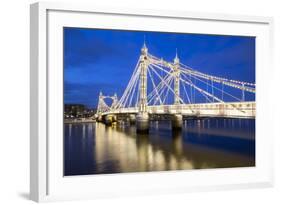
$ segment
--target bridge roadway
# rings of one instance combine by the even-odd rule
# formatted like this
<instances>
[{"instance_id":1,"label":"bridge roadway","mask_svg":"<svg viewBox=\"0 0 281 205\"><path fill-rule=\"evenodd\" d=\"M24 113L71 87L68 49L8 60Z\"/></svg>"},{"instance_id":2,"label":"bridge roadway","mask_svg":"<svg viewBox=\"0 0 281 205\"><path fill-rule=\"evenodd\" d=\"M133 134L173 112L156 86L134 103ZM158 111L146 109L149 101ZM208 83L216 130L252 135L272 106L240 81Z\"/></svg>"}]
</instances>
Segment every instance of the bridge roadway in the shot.
<instances>
[{"instance_id":1,"label":"bridge roadway","mask_svg":"<svg viewBox=\"0 0 281 205\"><path fill-rule=\"evenodd\" d=\"M178 114L187 116L210 117L215 117L238 118L255 118L256 114L256 103L252 101L246 102L240 102L210 103L190 104L170 105L166 105L148 106L147 109L149 114ZM102 113L102 115L107 115L130 114L138 114L138 107L131 107L129 108L125 108L113 109L107 112Z\"/></svg>"}]
</instances>

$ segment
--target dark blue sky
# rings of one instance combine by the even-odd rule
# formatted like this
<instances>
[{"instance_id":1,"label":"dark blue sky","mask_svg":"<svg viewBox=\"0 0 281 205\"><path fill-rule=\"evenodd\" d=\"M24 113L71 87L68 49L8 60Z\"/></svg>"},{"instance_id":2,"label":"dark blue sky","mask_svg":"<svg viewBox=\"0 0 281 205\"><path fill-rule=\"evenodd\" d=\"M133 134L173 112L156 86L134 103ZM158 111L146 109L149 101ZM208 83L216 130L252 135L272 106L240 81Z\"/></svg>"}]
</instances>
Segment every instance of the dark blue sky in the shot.
<instances>
[{"instance_id":1,"label":"dark blue sky","mask_svg":"<svg viewBox=\"0 0 281 205\"><path fill-rule=\"evenodd\" d=\"M146 40L146 44L151 54L169 61L173 60L177 48L179 57L181 62L199 71L213 75L249 82L255 83L255 37L228 36L193 34L185 34L133 31L106 30L71 28L64 28L64 99L65 103L79 103L84 104L90 107L96 107L100 90L105 94L112 95L116 92L119 98L121 96L128 83L130 77L140 54L140 50L143 44L145 35Z\"/></svg>"}]
</instances>

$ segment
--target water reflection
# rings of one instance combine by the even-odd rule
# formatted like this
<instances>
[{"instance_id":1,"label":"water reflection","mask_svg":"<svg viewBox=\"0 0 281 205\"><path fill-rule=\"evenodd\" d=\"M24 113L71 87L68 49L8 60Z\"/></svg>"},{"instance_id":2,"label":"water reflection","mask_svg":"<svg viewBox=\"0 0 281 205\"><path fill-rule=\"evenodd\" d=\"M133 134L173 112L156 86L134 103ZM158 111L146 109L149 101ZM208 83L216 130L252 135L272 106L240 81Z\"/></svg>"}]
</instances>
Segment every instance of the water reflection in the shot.
<instances>
[{"instance_id":1,"label":"water reflection","mask_svg":"<svg viewBox=\"0 0 281 205\"><path fill-rule=\"evenodd\" d=\"M170 128L171 126L169 121L155 121L150 123L150 131L149 135L140 135L136 134L135 127L126 123L120 124L115 124L110 127L100 123L65 124L65 139L64 143L65 157L65 175L99 174L104 173L136 172L143 171L156 171L171 170L192 169L213 168L234 167L255 166L255 120L237 119L201 119L199 120L188 120L183 123L183 130L180 132L172 132Z\"/></svg>"}]
</instances>

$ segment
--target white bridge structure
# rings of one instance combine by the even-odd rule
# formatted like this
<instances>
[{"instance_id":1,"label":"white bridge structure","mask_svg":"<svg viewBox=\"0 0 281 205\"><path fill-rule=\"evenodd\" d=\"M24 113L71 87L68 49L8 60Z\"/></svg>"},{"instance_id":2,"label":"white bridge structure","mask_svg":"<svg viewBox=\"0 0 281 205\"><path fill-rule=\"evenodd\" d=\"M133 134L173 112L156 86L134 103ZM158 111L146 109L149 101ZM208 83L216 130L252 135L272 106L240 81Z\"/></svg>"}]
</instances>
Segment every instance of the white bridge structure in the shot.
<instances>
[{"instance_id":1,"label":"white bridge structure","mask_svg":"<svg viewBox=\"0 0 281 205\"><path fill-rule=\"evenodd\" d=\"M129 82L122 96L119 100L116 94L113 96L105 96L100 93L96 116L98 120L103 120L109 124L113 121L117 120L118 116L124 115L128 115L132 121L136 121L137 125L137 131L142 132L147 132L149 128L149 120L152 115L167 115L171 116L172 124L173 129L181 129L182 121L183 116L204 117L252 118L255 118L256 112L256 108L255 101L247 101L247 98L255 99L255 83L245 82L211 75L201 72L181 63L178 57L177 52L173 62L169 62L151 55L144 42L141 53ZM106 99L111 99L112 104L106 103Z\"/></svg>"}]
</instances>

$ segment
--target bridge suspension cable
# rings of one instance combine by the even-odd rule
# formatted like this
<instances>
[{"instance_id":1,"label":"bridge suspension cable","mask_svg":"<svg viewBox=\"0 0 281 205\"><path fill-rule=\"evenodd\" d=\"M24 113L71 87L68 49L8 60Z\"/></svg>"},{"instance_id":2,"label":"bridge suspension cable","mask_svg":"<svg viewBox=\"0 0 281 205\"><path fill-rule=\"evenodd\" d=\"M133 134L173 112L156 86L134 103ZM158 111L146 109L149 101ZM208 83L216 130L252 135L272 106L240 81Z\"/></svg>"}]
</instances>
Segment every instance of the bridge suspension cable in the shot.
<instances>
[{"instance_id":1,"label":"bridge suspension cable","mask_svg":"<svg viewBox=\"0 0 281 205\"><path fill-rule=\"evenodd\" d=\"M205 103L211 103L238 102L245 101L246 97L246 93L250 93L255 94L255 84L211 75L200 72L191 67L184 64L176 57L174 62L169 62L154 56L147 52L145 61L147 68L147 86L147 105L152 106L172 104L176 101L180 104L191 104L200 103L200 99L203 99ZM110 106L106 104L104 100L107 98L111 98L111 96L104 96L101 94L99 98L98 109L98 113L107 112L111 110L119 110L125 108L136 108L139 106L140 92L141 68L141 57L139 57L128 84L119 100L115 97L114 105ZM179 89L184 91L182 92L176 91ZM240 95L236 92L240 90ZM170 101L174 98L174 102ZM172 87L176 85L176 88Z\"/></svg>"}]
</instances>

